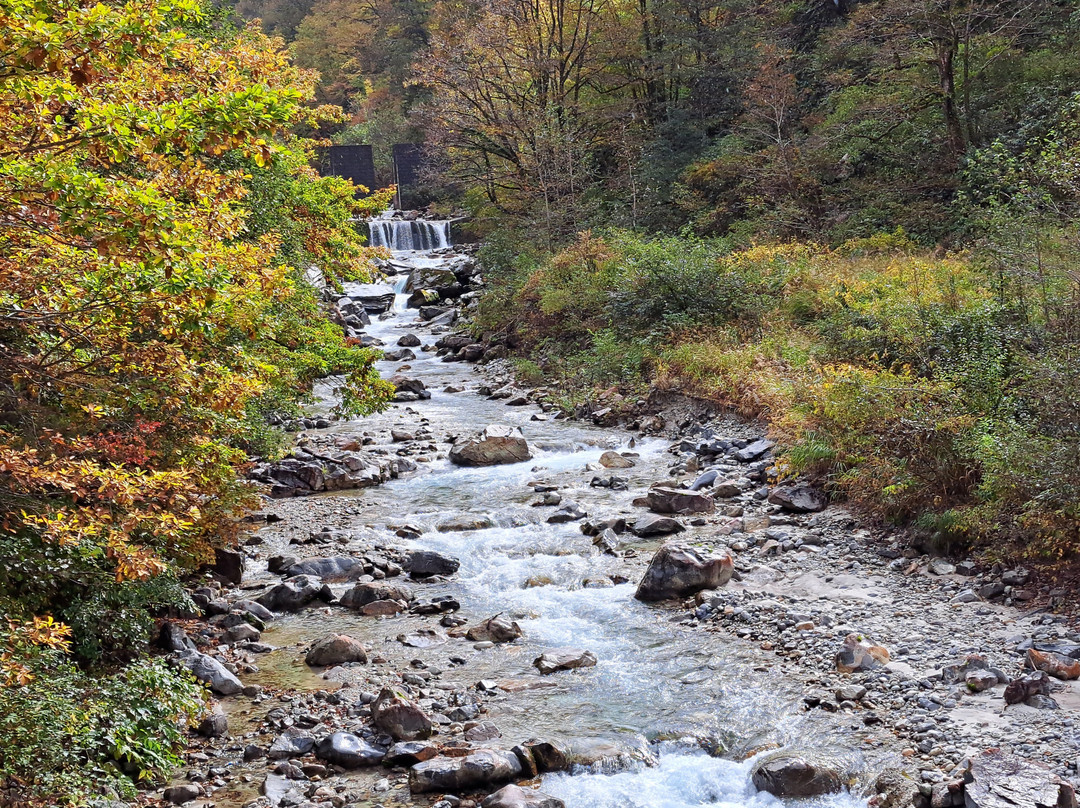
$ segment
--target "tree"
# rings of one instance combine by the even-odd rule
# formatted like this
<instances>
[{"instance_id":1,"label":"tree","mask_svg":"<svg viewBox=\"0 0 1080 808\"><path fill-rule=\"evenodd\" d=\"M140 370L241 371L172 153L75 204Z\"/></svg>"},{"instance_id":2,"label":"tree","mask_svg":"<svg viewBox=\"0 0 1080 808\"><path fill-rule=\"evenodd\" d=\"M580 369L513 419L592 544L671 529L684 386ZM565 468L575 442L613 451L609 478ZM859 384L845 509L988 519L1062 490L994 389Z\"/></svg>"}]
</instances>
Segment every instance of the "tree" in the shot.
<instances>
[{"instance_id":1,"label":"tree","mask_svg":"<svg viewBox=\"0 0 1080 808\"><path fill-rule=\"evenodd\" d=\"M320 178L307 166L312 146L289 134L292 127L335 117L333 110L311 107L316 77L291 65L280 44L253 29L217 30L194 0L120 0L88 6L76 0L8 0L0 8L0 596L6 622L0 686L24 688L37 679L67 680L67 649L85 665L111 668L137 656L152 627L151 610L184 600L177 578L230 540L251 493L237 478L268 402L286 406L305 394L315 377L333 372L347 375L345 411L362 413L384 405L387 389L373 369L374 353L350 344L321 314L314 292L300 278L313 262L331 278L367 276L368 256L349 218L360 211L349 182ZM49 789L47 774L3 759L0 774L26 787ZM122 752L96 747L71 754L95 772L98 761ZM34 629L52 616L63 620L57 632ZM92 683L79 681L70 698L81 699ZM78 708L90 713L117 705L97 702ZM32 653L36 638L49 644L49 653ZM159 728L153 727L139 730L151 745ZM367 204L386 204L386 193Z\"/></svg>"}]
</instances>

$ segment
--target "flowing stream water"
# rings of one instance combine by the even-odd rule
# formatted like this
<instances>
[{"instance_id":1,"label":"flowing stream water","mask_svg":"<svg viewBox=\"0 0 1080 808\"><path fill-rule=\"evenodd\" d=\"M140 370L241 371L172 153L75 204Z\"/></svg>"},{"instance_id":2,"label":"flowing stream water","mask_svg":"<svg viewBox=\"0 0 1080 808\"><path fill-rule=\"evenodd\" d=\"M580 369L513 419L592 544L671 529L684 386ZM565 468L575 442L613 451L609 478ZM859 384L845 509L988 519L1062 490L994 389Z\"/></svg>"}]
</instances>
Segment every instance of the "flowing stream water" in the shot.
<instances>
[{"instance_id":1,"label":"flowing stream water","mask_svg":"<svg viewBox=\"0 0 1080 808\"><path fill-rule=\"evenodd\" d=\"M632 513L631 500L665 477L672 460L665 440L639 440L631 449L629 433L563 420L541 420L536 406L512 407L477 395L478 375L464 363L446 363L417 347L406 375L424 380L432 399L394 407L387 413L358 421L337 423L328 430L352 435L361 430L428 427L439 442L449 435L468 435L493 422L520 426L535 457L523 463L485 468L461 468L439 459L380 487L344 495L359 504L353 526L366 537L400 545L393 528L405 522L424 530L410 546L459 558L462 568L446 583L425 586L423 596L454 595L470 625L501 612L517 620L525 639L481 651L465 642L409 651L410 655L445 669L451 652L468 658L453 675L470 684L482 679L521 684L510 695L488 703L489 716L510 743L536 737L592 752L600 762L572 773L544 776L541 788L574 808L766 808L782 801L756 792L749 780L754 752L787 747L838 757L849 769L872 773L875 762L860 759L850 750L829 748L831 715L799 713L797 692L769 670L768 655L740 640L679 624L686 612L634 600L635 581L612 586L611 576L626 562L598 552L576 523L555 525L545 522L552 509L529 506L536 496L527 484L539 480L558 486L564 499L577 502L596 518ZM376 647L389 647L399 633L417 627L416 616L370 619L343 609L284 616L270 625L263 638L291 655L290 664L259 664L280 685L294 671L293 685L318 687L290 650L330 630L346 632ZM417 332L425 345L436 339L417 327L416 314L404 306L406 275L398 276L396 306L385 319L374 319L366 332L392 346L403 333ZM637 466L616 472L630 479L628 492L588 486L596 472L585 469L609 448L638 453ZM592 668L539 678L531 663L542 652L563 646L591 650L600 661ZM462 515L487 518L494 526L480 530L439 532L437 524ZM844 793L799 804L821 808L865 806L865 797ZM422 252L396 252L394 264L431 267L447 257ZM649 558L656 544L627 536L641 559ZM333 401L332 385L322 387L316 411L328 411ZM378 368L387 376L399 370L400 363L382 362ZM273 578L257 568L248 572L254 580ZM467 388L463 393L442 392L449 384ZM389 222L372 223L373 235Z\"/></svg>"}]
</instances>

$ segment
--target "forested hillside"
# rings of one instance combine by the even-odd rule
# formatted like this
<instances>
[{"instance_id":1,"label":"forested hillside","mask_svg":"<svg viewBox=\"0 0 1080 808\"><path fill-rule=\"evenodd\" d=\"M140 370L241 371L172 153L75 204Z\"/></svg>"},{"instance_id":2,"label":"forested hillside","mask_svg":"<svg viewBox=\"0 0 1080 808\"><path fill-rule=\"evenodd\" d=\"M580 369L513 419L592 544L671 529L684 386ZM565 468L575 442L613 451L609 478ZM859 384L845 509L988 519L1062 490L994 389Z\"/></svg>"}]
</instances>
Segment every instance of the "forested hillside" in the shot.
<instances>
[{"instance_id":1,"label":"forested hillside","mask_svg":"<svg viewBox=\"0 0 1080 808\"><path fill-rule=\"evenodd\" d=\"M1074 4L1047 0L840 0L763 3L746 0L498 0L450 2L316 0L293 32L282 29L280 6L241 6L291 37L296 60L323 71L322 94L343 104L352 122L334 135L341 142L374 142L421 136L445 162L443 207L464 206L487 241L484 260L496 285L483 304L479 331L516 345L527 372L565 384L570 405L614 384L632 398L655 386L696 391L752 416L766 416L787 445L792 469L827 476L835 490L891 520L919 525L943 547L969 544L1059 558L1080 548L1076 360L1080 276L1075 265L1080 174L1080 64L1073 47L1080 20Z\"/></svg>"}]
</instances>

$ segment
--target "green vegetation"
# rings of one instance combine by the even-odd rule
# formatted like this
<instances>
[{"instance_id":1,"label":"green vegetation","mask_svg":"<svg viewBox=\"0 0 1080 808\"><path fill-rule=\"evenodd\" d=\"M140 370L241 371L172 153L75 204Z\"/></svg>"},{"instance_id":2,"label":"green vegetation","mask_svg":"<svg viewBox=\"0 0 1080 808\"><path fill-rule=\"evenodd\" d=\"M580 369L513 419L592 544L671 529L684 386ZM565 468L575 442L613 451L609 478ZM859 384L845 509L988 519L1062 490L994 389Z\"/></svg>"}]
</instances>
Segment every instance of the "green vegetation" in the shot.
<instances>
[{"instance_id":1,"label":"green vegetation","mask_svg":"<svg viewBox=\"0 0 1080 808\"><path fill-rule=\"evenodd\" d=\"M603 388L615 384L636 398L648 384L709 399L750 417L767 419L784 447L786 469L825 477L835 493L893 522L920 525L944 545L977 545L991 554L1022 553L1033 559L1061 559L1080 550L1078 401L1076 307L1080 289L1070 272L1049 272L1038 278L1013 277L1002 296L993 249L936 258L910 241L903 232L846 242L835 248L804 244L734 248L728 242L646 237L622 231L582 234L571 246L529 268L501 268L498 292L489 299L479 329L510 329L510 338L564 388Z\"/></svg>"},{"instance_id":2,"label":"green vegetation","mask_svg":"<svg viewBox=\"0 0 1080 808\"><path fill-rule=\"evenodd\" d=\"M312 105L316 77L292 66L278 44L252 28L235 28L190 0L122 0L90 6L67 0L8 0L0 6L0 413L0 601L0 784L16 802L56 805L108 793L131 794L135 781L155 779L172 767L185 725L202 710L202 690L187 676L144 658L158 617L168 608L191 609L181 579L233 541L253 495L238 475L250 451L273 451L283 440L266 423L266 413L295 407L317 378L335 372L346 376L345 413L371 412L386 404L388 389L373 370L374 352L349 343L326 318L304 272L316 265L329 281L369 275L368 255L350 217L386 206L388 192L357 204L349 182L319 178L309 165L314 143L294 134L340 118L334 110Z\"/></svg>"}]
</instances>

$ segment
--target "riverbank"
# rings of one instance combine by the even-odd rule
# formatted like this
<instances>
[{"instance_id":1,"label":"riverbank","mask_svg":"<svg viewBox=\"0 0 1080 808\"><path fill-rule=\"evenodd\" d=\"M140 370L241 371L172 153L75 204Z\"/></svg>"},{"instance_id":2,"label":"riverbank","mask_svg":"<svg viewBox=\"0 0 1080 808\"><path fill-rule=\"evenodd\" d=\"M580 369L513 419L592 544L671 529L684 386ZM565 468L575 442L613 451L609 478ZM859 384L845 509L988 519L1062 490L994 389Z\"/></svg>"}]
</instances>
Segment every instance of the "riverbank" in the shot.
<instances>
[{"instance_id":1,"label":"riverbank","mask_svg":"<svg viewBox=\"0 0 1080 808\"><path fill-rule=\"evenodd\" d=\"M477 375L469 363L441 361L433 345L450 332L448 324L426 324L399 301L393 316L372 322L364 334L391 347L413 334L413 358L379 363L379 370L411 395L384 414L308 431L321 444L354 447L406 470L376 487L267 501L261 527L247 540L245 572L239 586L209 586L210 620L185 626L204 652L234 668L243 692L222 699L223 717L188 754L189 767L171 797L191 796L190 805L474 805L506 779L522 780L576 808L604 806L776 805L751 785L753 769L771 756L804 756L843 779L853 794L818 798L821 806L907 805L918 787L953 781L962 759L996 745L1073 777L1075 682L1054 685L1051 695L1064 710L1003 705L1004 681L976 694L934 678L942 668L977 652L1010 680L1021 673L1025 640L1076 643L1075 629L1057 617L956 596L998 582L1000 575L964 576L912 554L892 536L874 535L838 506L803 515L770 501L769 449L752 450L761 428L729 420L697 422L687 408L629 431L591 413L587 422L566 419L550 404L536 405L496 362ZM674 517L677 541L709 555L733 554L734 580L712 591L651 606L633 597L662 537L599 529L635 525L650 511L633 503L659 484L691 484L711 469L719 473L707 488L713 511ZM410 763L433 754L442 761L464 759L472 750L513 755L522 771L457 788L420 792ZM492 423L520 428L533 458L480 469L450 464L449 449ZM380 718L379 695L386 687L399 694L430 722L430 735L385 757L404 729ZM853 632L889 650L888 663L846 675L837 670L836 655ZM595 664L544 675L533 660L569 647L595 656ZM343 766L349 757L314 745L338 731L358 738L373 765ZM340 662L308 654L328 634L352 637L336 649ZM334 401L328 386L311 417L318 419ZM558 749L575 767L562 764L532 741ZM417 552L433 565L416 571ZM651 436L679 428L682 438ZM272 606L268 618L252 601Z\"/></svg>"}]
</instances>

